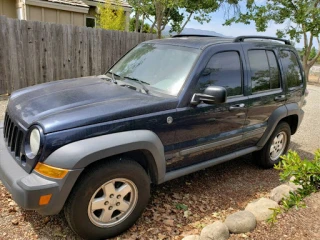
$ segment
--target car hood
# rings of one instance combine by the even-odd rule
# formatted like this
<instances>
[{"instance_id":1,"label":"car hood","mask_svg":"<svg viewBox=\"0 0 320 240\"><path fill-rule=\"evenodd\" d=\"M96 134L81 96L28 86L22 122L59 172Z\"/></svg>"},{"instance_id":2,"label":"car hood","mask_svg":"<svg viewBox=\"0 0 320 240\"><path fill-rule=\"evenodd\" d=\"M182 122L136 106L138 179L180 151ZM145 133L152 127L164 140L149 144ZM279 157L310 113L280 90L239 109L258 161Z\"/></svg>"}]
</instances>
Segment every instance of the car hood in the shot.
<instances>
[{"instance_id":1,"label":"car hood","mask_svg":"<svg viewBox=\"0 0 320 240\"><path fill-rule=\"evenodd\" d=\"M34 124L38 124L42 126L45 133L53 132L98 123L150 113L172 109L177 106L177 99L171 98L158 97L140 93L134 90L119 86L97 77L87 77L81 78L51 82L19 90L13 93L8 104L8 111L9 115L25 128L27 128Z\"/></svg>"}]
</instances>

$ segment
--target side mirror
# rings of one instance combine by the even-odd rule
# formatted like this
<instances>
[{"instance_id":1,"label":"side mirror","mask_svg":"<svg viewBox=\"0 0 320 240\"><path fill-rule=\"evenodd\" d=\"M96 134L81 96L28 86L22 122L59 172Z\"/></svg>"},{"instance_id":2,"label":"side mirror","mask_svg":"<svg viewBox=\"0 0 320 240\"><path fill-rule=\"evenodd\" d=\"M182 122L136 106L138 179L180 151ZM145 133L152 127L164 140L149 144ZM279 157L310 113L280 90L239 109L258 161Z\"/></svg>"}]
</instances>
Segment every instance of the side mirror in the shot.
<instances>
[{"instance_id":1,"label":"side mirror","mask_svg":"<svg viewBox=\"0 0 320 240\"><path fill-rule=\"evenodd\" d=\"M210 86L205 89L204 93L195 93L192 98L191 103L191 104L196 105L197 105L201 102L203 102L207 104L218 104L225 103L227 98L227 92L225 88L224 87L216 86Z\"/></svg>"}]
</instances>

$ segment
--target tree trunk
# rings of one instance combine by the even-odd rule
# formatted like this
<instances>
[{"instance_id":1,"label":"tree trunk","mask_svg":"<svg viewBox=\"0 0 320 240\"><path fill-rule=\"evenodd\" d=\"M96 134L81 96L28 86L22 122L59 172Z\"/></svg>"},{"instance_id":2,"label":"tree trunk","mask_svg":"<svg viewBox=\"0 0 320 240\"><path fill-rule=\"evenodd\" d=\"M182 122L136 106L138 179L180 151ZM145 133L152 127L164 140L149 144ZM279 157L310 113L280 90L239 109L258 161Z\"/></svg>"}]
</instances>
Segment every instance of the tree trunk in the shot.
<instances>
[{"instance_id":1,"label":"tree trunk","mask_svg":"<svg viewBox=\"0 0 320 240\"><path fill-rule=\"evenodd\" d=\"M309 80L309 76L311 67L310 66L305 66L307 67L304 67L305 76L307 83Z\"/></svg>"},{"instance_id":2,"label":"tree trunk","mask_svg":"<svg viewBox=\"0 0 320 240\"><path fill-rule=\"evenodd\" d=\"M139 22L140 24L139 19L139 14L136 10L135 19L135 32L139 32Z\"/></svg>"}]
</instances>

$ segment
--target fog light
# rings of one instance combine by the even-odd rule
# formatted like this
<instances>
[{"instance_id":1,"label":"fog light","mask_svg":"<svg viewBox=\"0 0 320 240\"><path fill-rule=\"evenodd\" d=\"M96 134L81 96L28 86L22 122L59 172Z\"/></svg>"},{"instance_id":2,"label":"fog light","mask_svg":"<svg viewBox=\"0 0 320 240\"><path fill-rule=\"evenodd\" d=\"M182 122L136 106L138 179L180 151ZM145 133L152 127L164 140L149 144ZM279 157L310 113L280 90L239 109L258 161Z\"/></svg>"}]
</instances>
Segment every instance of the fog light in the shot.
<instances>
[{"instance_id":1,"label":"fog light","mask_svg":"<svg viewBox=\"0 0 320 240\"><path fill-rule=\"evenodd\" d=\"M63 179L66 175L68 172L68 170L54 167L45 164L39 163L38 162L35 168L35 171L45 176L52 178Z\"/></svg>"},{"instance_id":2,"label":"fog light","mask_svg":"<svg viewBox=\"0 0 320 240\"><path fill-rule=\"evenodd\" d=\"M49 195L44 195L40 197L39 202L40 207L42 205L47 205L49 203L52 196L52 194L47 194Z\"/></svg>"}]
</instances>

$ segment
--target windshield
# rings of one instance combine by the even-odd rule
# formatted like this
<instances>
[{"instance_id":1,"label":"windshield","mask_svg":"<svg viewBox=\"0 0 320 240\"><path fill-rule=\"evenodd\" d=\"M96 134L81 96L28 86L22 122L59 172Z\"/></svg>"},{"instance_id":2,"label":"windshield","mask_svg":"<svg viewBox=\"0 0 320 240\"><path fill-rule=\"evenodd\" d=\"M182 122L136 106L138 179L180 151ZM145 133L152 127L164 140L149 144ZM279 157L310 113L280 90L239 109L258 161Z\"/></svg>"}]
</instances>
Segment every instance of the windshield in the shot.
<instances>
[{"instance_id":1,"label":"windshield","mask_svg":"<svg viewBox=\"0 0 320 240\"><path fill-rule=\"evenodd\" d=\"M169 95L177 96L183 85L190 71L201 50L178 46L155 44L140 44L120 60L110 71L124 80L128 80L133 79L142 83L149 89L154 89Z\"/></svg>"}]
</instances>

